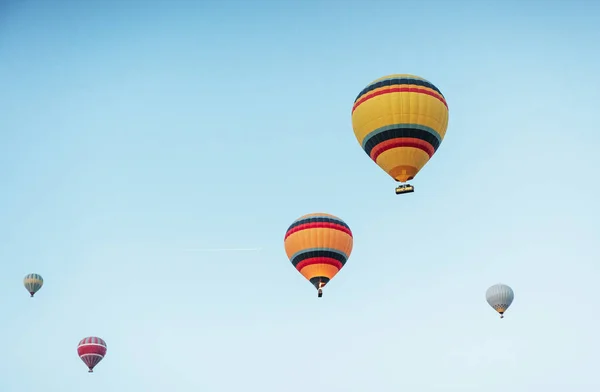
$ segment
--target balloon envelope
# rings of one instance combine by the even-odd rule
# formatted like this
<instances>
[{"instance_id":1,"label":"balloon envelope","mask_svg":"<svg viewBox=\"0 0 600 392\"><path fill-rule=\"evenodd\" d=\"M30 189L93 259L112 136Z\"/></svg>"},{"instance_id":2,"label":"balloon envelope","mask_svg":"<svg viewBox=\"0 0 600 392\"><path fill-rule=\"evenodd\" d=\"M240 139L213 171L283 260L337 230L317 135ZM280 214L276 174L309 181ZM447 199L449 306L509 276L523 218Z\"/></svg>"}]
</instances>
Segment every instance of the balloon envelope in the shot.
<instances>
[{"instance_id":1,"label":"balloon envelope","mask_svg":"<svg viewBox=\"0 0 600 392\"><path fill-rule=\"evenodd\" d=\"M318 289L323 287L343 268L351 253L353 246L353 237L349 226L341 219L333 215L322 213L313 213L298 218L289 226L284 238L284 245L286 253L293 266L309 281Z\"/></svg>"},{"instance_id":2,"label":"balloon envelope","mask_svg":"<svg viewBox=\"0 0 600 392\"><path fill-rule=\"evenodd\" d=\"M103 359L107 351L107 347L106 343L103 339L96 337L86 337L80 341L77 348L77 352L81 360L85 363L89 370L89 372L93 372L94 367Z\"/></svg>"},{"instance_id":3,"label":"balloon envelope","mask_svg":"<svg viewBox=\"0 0 600 392\"><path fill-rule=\"evenodd\" d=\"M448 107L444 97L438 88L428 81L420 77L407 74L394 74L375 80L362 90L355 100L352 110L352 122L355 135L362 148L376 164L398 182L405 182L413 179L436 152L445 136L448 124Z\"/></svg>"},{"instance_id":4,"label":"balloon envelope","mask_svg":"<svg viewBox=\"0 0 600 392\"><path fill-rule=\"evenodd\" d=\"M40 290L43 285L43 279L41 275L33 273L26 275L23 282L25 287L32 297Z\"/></svg>"},{"instance_id":5,"label":"balloon envelope","mask_svg":"<svg viewBox=\"0 0 600 392\"><path fill-rule=\"evenodd\" d=\"M513 302L514 298L514 293L511 287L507 285L499 283L488 288L486 292L486 299L489 305L493 308L503 317L503 315Z\"/></svg>"}]
</instances>

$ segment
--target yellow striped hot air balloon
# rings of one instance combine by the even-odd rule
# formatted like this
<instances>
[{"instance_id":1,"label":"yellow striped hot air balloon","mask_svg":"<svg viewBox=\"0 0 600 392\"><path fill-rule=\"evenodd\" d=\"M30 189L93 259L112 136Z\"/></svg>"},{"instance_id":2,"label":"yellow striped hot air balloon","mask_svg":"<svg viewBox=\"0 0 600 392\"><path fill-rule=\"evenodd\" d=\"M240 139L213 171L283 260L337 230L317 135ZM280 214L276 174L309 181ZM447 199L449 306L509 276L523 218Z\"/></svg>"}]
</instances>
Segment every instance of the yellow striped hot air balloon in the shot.
<instances>
[{"instance_id":1,"label":"yellow striped hot air balloon","mask_svg":"<svg viewBox=\"0 0 600 392\"><path fill-rule=\"evenodd\" d=\"M440 90L427 80L417 76L405 74L394 74L375 80L360 92L354 103L352 110L352 122L355 135L359 143L370 158L396 181L403 183L413 179L436 152L445 136L448 124L448 107L445 99ZM396 190L397 194L413 192L415 187L407 184L399 186Z\"/></svg>"},{"instance_id":2,"label":"yellow striped hot air balloon","mask_svg":"<svg viewBox=\"0 0 600 392\"><path fill-rule=\"evenodd\" d=\"M349 226L341 219L333 215L322 213L315 213L301 216L291 224L284 237L284 245L286 253L293 266L309 281L313 284L318 291L318 297L322 297L322 288L343 268L351 253L353 246L353 237Z\"/></svg>"},{"instance_id":3,"label":"yellow striped hot air balloon","mask_svg":"<svg viewBox=\"0 0 600 392\"><path fill-rule=\"evenodd\" d=\"M38 274L34 273L29 273L24 278L23 283L26 289L30 293L30 297L34 297L35 293L37 293L42 287L44 282L42 276Z\"/></svg>"}]
</instances>

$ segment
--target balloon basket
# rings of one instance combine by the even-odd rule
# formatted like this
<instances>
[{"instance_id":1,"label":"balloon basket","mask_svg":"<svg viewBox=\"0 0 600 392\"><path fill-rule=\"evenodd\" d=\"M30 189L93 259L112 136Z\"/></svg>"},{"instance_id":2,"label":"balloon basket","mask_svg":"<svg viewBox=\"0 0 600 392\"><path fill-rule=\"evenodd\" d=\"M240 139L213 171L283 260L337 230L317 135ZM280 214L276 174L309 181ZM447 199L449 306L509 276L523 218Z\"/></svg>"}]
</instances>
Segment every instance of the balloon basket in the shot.
<instances>
[{"instance_id":1,"label":"balloon basket","mask_svg":"<svg viewBox=\"0 0 600 392\"><path fill-rule=\"evenodd\" d=\"M396 195L400 194L410 193L414 192L414 186L413 186L409 184L404 184L406 185L402 185L398 186L395 190Z\"/></svg>"},{"instance_id":2,"label":"balloon basket","mask_svg":"<svg viewBox=\"0 0 600 392\"><path fill-rule=\"evenodd\" d=\"M323 296L323 292L322 289L318 289L318 298L321 298Z\"/></svg>"}]
</instances>

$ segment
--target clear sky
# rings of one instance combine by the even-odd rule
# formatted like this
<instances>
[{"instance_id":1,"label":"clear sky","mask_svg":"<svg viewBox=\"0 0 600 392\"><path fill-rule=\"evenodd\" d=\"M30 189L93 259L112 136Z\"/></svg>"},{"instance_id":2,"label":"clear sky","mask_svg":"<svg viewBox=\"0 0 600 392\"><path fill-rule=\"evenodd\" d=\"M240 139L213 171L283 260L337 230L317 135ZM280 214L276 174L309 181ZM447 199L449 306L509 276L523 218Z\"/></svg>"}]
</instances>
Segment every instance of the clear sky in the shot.
<instances>
[{"instance_id":1,"label":"clear sky","mask_svg":"<svg viewBox=\"0 0 600 392\"><path fill-rule=\"evenodd\" d=\"M332 392L405 391L590 391L597 387L598 339L599 217L600 3L591 1L229 1L1 1L0 19L0 391L91 392L238 391L291 392L325 390ZM372 80L391 73L411 73L427 78L445 94L450 108L449 129L441 148L413 182L416 193L396 197L394 182L366 156L353 136L350 113L354 98ZM291 265L283 250L283 235L291 221L309 212L328 212L343 218L354 231L355 248L344 270L327 286L323 299ZM106 339L109 352L91 376L76 354L77 341L92 334ZM513 287L516 298L503 321L485 302L485 289L500 281ZM41 273L46 284L33 300L21 285L24 274ZM244 252L198 252L189 248L231 248L262 248Z\"/></svg>"}]
</instances>

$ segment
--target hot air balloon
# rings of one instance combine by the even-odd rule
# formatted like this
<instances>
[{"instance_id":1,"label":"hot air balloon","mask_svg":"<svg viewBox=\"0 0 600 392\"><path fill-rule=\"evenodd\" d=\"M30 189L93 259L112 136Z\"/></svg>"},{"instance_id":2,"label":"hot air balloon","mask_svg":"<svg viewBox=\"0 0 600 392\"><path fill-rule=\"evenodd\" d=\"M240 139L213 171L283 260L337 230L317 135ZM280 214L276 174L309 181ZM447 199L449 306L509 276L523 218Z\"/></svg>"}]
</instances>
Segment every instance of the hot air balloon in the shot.
<instances>
[{"instance_id":1,"label":"hot air balloon","mask_svg":"<svg viewBox=\"0 0 600 392\"><path fill-rule=\"evenodd\" d=\"M43 285L43 277L38 274L33 273L26 275L23 282L25 287L30 294L31 297L34 297L35 293L39 291Z\"/></svg>"},{"instance_id":2,"label":"hot air balloon","mask_svg":"<svg viewBox=\"0 0 600 392\"><path fill-rule=\"evenodd\" d=\"M107 346L104 340L100 338L96 337L86 337L79 342L77 349L78 354L81 360L85 363L89 370L88 372L92 373L95 366L103 359L106 354L107 350Z\"/></svg>"},{"instance_id":3,"label":"hot air balloon","mask_svg":"<svg viewBox=\"0 0 600 392\"><path fill-rule=\"evenodd\" d=\"M341 219L333 215L322 213L315 213L301 216L289 226L284 238L284 245L286 253L293 266L318 289L318 297L322 297L322 289L344 266L351 253L353 246L353 237L349 226Z\"/></svg>"},{"instance_id":4,"label":"hot air balloon","mask_svg":"<svg viewBox=\"0 0 600 392\"><path fill-rule=\"evenodd\" d=\"M497 284L490 287L486 292L486 299L489 305L493 308L500 314L500 318L504 318L504 314L509 307L512 303L514 299L514 294L513 290L509 286L502 284Z\"/></svg>"},{"instance_id":5,"label":"hot air balloon","mask_svg":"<svg viewBox=\"0 0 600 392\"><path fill-rule=\"evenodd\" d=\"M355 100L352 110L352 125L357 140L369 157L382 169L398 182L404 183L413 179L438 149L446 133L449 113L446 101L440 90L427 80L417 76L405 74L394 74L375 80L362 90ZM408 183L396 188L396 194L410 193L414 191L414 187Z\"/></svg>"}]
</instances>

